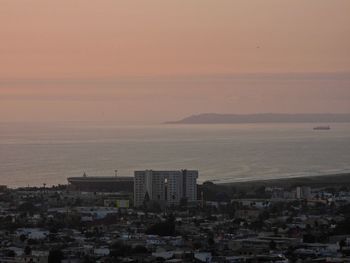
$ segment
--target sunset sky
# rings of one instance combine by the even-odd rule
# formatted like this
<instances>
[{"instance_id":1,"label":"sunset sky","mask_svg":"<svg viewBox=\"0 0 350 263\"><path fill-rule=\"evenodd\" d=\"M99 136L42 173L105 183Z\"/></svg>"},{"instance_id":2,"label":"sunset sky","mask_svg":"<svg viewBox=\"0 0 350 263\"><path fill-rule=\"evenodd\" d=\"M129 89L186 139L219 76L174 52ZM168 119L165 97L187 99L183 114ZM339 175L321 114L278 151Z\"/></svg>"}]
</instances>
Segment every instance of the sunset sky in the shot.
<instances>
[{"instance_id":1,"label":"sunset sky","mask_svg":"<svg viewBox=\"0 0 350 263\"><path fill-rule=\"evenodd\" d=\"M0 5L0 121L63 121L80 120L84 121L149 122L159 122L177 119L193 114L205 112L233 113L280 112L350 112L350 0L344 0L134 0L73 0L48 1L44 0L1 0Z\"/></svg>"}]
</instances>

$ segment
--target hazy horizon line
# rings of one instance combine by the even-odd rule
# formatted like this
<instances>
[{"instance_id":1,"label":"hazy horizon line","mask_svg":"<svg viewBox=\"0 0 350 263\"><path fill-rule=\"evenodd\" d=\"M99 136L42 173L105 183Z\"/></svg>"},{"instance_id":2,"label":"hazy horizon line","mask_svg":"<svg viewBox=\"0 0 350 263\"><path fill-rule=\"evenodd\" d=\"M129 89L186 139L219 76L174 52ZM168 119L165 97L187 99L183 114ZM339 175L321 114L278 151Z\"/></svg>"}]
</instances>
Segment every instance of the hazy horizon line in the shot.
<instances>
[{"instance_id":1,"label":"hazy horizon line","mask_svg":"<svg viewBox=\"0 0 350 263\"><path fill-rule=\"evenodd\" d=\"M153 121L127 121L105 120L33 120L22 120L4 121L0 120L0 124L20 124L22 123L26 124L33 123L31 124L50 123L107 123L121 125L159 125L168 124L172 122L171 120L164 120L163 122ZM175 120L175 122L189 117L208 114L229 115L245 116L254 115L350 115L350 112L306 112L302 113L284 112L266 112L244 113L232 113L206 112L201 113L195 113L184 116L178 120ZM229 124L235 124L235 123L226 123ZM280 123L283 124L289 124L287 123ZM257 124L262 124L258 122ZM241 123L236 123L237 124Z\"/></svg>"},{"instance_id":2,"label":"hazy horizon line","mask_svg":"<svg viewBox=\"0 0 350 263\"><path fill-rule=\"evenodd\" d=\"M245 72L239 73L235 72L229 73L197 74L182 74L140 75L136 75L104 76L92 78L86 77L69 77L61 76L63 77L27 78L16 78L0 77L0 86L4 84L9 84L18 82L18 84L22 84L28 82L34 83L36 82L40 83L45 82L51 83L52 82L62 82L61 84L68 82L68 84L74 84L75 81L78 84L83 84L80 82L97 82L132 81L138 81L136 80L145 81L159 80L163 79L165 80L196 78L219 78L242 77L253 78L253 79L261 77L289 77L293 76L314 77L319 77L326 76L330 77L335 75L339 76L345 76L350 78L350 68L349 70L327 71L297 71L275 72Z\"/></svg>"}]
</instances>

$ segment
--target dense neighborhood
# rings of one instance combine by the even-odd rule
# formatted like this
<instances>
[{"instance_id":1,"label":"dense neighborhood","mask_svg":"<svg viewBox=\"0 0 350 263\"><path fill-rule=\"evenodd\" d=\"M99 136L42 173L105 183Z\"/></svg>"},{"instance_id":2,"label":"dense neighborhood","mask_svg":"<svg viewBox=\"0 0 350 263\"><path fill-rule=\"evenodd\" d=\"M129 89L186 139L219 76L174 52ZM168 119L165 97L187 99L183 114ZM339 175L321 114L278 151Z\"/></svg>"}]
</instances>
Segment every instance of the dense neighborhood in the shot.
<instances>
[{"instance_id":1,"label":"dense neighborhood","mask_svg":"<svg viewBox=\"0 0 350 263\"><path fill-rule=\"evenodd\" d=\"M273 186L255 189L255 191L243 193L233 186L229 188L229 192L215 192L215 183L206 182L198 186L198 201L194 203L182 202L176 206L162 207L152 200L146 201L141 207L133 208L133 193L123 192L84 192L73 190L68 186L43 187L10 189L5 186L1 186L0 203L0 262L77 262L262 262L350 262L350 190L341 184L338 188L311 188L305 185L289 189Z\"/></svg>"}]
</instances>

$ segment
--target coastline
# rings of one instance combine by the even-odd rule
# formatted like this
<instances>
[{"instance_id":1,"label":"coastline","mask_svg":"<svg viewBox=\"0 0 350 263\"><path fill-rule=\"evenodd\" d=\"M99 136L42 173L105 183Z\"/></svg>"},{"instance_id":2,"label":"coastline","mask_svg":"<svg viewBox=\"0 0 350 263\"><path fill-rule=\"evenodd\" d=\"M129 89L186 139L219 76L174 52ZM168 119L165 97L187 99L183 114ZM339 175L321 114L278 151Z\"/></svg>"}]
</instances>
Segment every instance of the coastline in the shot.
<instances>
[{"instance_id":1,"label":"coastline","mask_svg":"<svg viewBox=\"0 0 350 263\"><path fill-rule=\"evenodd\" d=\"M272 185L277 186L286 186L301 185L317 187L322 187L330 185L330 186L343 184L344 185L350 185L350 173L342 173L338 174L318 175L305 176L301 176L285 178L266 179L258 180L260 179L255 180L234 182L222 183L214 183L220 186L240 186L245 187L252 186L250 187L268 186Z\"/></svg>"}]
</instances>

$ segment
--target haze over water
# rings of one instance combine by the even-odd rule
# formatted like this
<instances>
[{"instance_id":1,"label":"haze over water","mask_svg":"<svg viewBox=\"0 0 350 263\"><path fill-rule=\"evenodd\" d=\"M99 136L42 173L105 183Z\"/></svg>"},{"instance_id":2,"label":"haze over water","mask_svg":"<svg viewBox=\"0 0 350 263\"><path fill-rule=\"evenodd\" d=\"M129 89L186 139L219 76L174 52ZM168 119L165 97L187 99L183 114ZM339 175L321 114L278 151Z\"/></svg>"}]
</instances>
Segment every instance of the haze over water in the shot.
<instances>
[{"instance_id":1,"label":"haze over water","mask_svg":"<svg viewBox=\"0 0 350 263\"><path fill-rule=\"evenodd\" d=\"M110 123L91 123L64 122L60 123L0 123L0 184L14 186L65 184L68 176L80 176L85 172L90 176L113 176L116 168L121 176L132 176L135 169L198 169L200 173L199 181L231 182L236 181L340 173L350 171L350 124L332 124L331 131L313 131L314 124L275 124L201 125L155 125L123 126Z\"/></svg>"}]
</instances>

